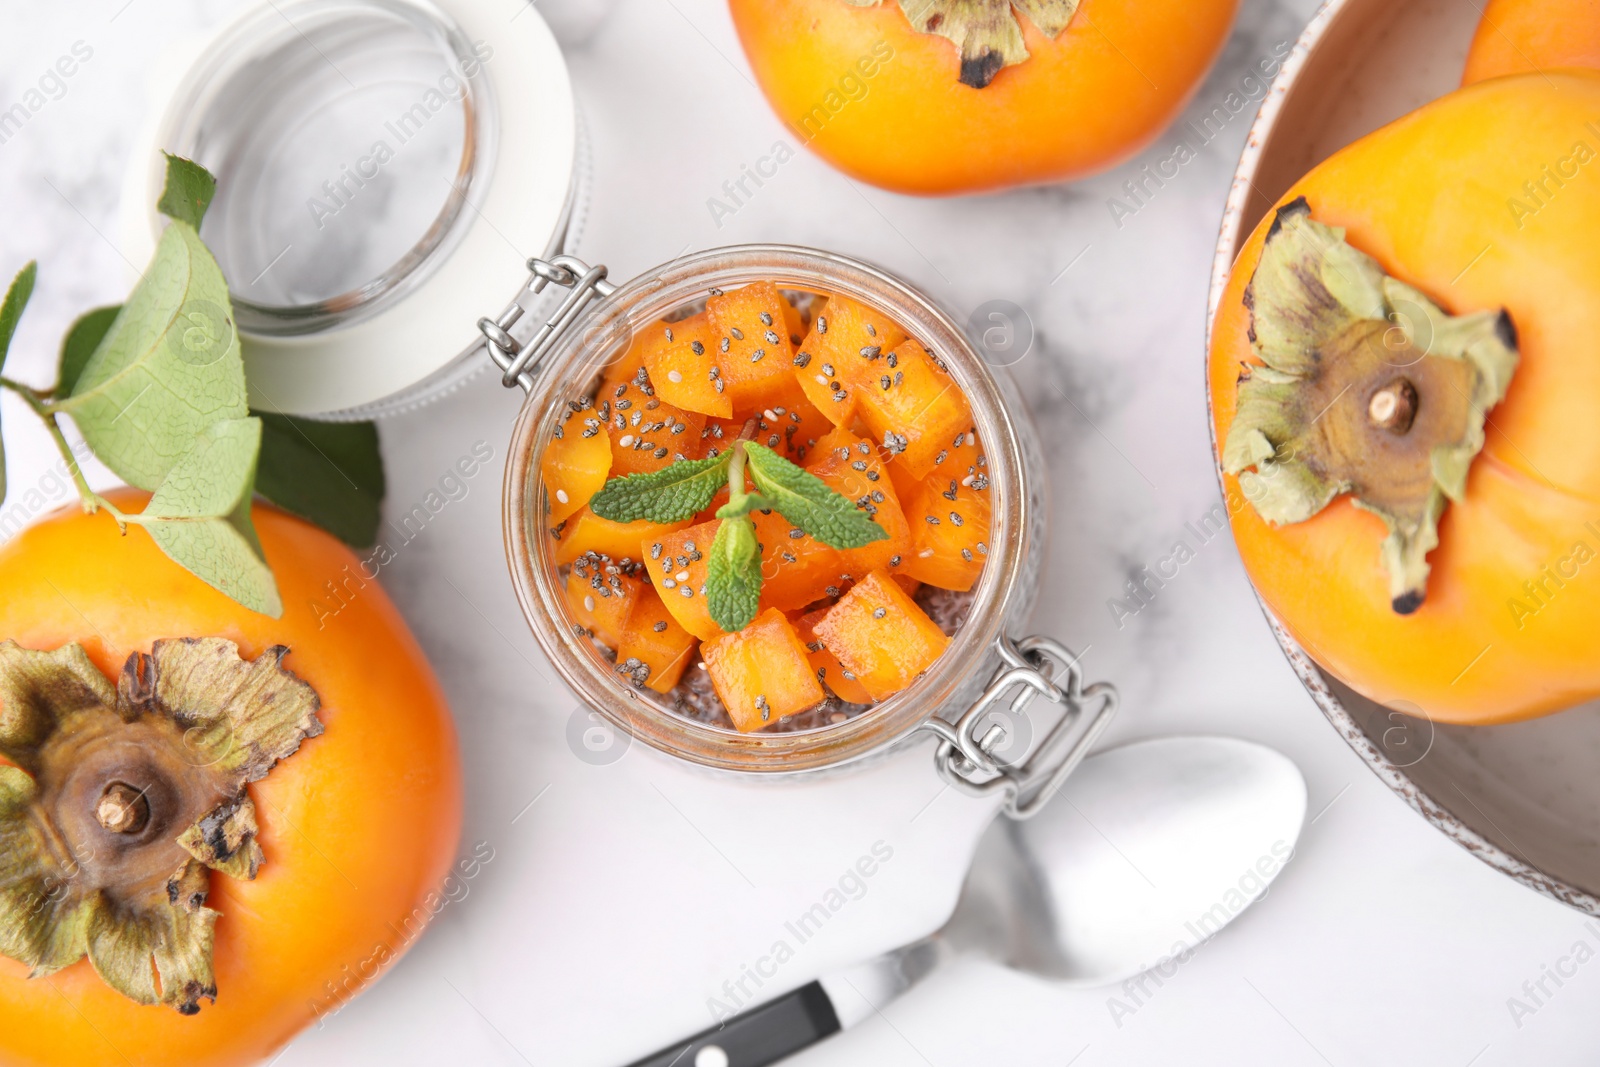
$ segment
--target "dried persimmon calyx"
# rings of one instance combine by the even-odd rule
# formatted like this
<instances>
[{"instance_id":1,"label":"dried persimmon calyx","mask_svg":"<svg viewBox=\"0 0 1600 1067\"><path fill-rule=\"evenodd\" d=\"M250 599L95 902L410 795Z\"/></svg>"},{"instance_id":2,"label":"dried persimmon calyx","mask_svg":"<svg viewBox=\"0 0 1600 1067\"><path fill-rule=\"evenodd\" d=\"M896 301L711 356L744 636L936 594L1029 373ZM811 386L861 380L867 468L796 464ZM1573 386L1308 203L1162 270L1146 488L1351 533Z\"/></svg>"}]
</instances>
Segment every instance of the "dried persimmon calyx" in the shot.
<instances>
[{"instance_id":1,"label":"dried persimmon calyx","mask_svg":"<svg viewBox=\"0 0 1600 1067\"><path fill-rule=\"evenodd\" d=\"M26 649L9 640L0 644L0 755L11 765L0 764L0 954L23 963L39 978L87 957L106 983L140 1004L168 1004L187 1016L218 994L211 960L217 911L205 906L212 871L252 880L263 860L254 807L245 789L322 730L316 691L281 665L286 649L277 646L250 662L226 639L184 639L155 641L151 653L130 655L114 687L76 642L48 652Z\"/></svg>"},{"instance_id":2,"label":"dried persimmon calyx","mask_svg":"<svg viewBox=\"0 0 1600 1067\"><path fill-rule=\"evenodd\" d=\"M1384 520L1389 532L1380 549L1394 611L1409 615L1425 600L1429 552L1438 545L1437 523L1449 501L1463 498L1470 466L1484 445L1486 412L1504 397L1519 360L1515 332L1506 311L1450 316L1418 290L1385 274L1376 261L1345 242L1344 230L1316 222L1304 197L1280 208L1264 242L1259 263L1245 292L1253 351L1261 362L1244 366L1239 380L1237 413L1222 452L1224 471L1239 476L1241 490L1261 517L1274 524L1305 522L1342 494Z\"/></svg>"},{"instance_id":3,"label":"dried persimmon calyx","mask_svg":"<svg viewBox=\"0 0 1600 1067\"><path fill-rule=\"evenodd\" d=\"M1019 64L1030 58L1016 13L1020 12L1047 37L1054 39L1065 29L1076 12L1079 0L899 0L899 5L914 30L947 38L957 46L960 56L960 82L974 88L985 88L1003 67ZM883 0L844 0L856 7L878 6Z\"/></svg>"}]
</instances>

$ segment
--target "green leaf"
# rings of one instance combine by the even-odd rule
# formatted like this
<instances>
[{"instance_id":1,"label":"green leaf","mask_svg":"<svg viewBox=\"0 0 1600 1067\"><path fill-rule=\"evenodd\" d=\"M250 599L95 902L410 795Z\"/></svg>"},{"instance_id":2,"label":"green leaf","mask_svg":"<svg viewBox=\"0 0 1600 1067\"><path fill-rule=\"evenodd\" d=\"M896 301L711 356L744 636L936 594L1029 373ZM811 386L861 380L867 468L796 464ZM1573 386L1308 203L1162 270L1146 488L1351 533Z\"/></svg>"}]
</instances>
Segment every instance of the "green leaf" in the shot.
<instances>
[{"instance_id":1,"label":"green leaf","mask_svg":"<svg viewBox=\"0 0 1600 1067\"><path fill-rule=\"evenodd\" d=\"M121 309L122 305L113 305L92 310L80 316L72 325L63 341L60 357L57 384L54 391L56 396L63 397L70 395L89 360L111 327Z\"/></svg>"},{"instance_id":2,"label":"green leaf","mask_svg":"<svg viewBox=\"0 0 1600 1067\"><path fill-rule=\"evenodd\" d=\"M759 490L785 518L818 541L836 549L850 549L888 538L888 533L867 514L820 479L760 444L744 442L749 470Z\"/></svg>"},{"instance_id":3,"label":"green leaf","mask_svg":"<svg viewBox=\"0 0 1600 1067\"><path fill-rule=\"evenodd\" d=\"M30 261L14 278L0 306L0 369L3 369L10 345L22 313L31 297L37 274L37 261ZM4 502L7 492L6 464L3 439L0 438L0 503Z\"/></svg>"},{"instance_id":4,"label":"green leaf","mask_svg":"<svg viewBox=\"0 0 1600 1067\"><path fill-rule=\"evenodd\" d=\"M708 562L707 581L703 590L711 616L725 631L734 632L742 629L754 619L758 611L762 580L760 548L753 522L746 514L721 521L712 544Z\"/></svg>"},{"instance_id":5,"label":"green leaf","mask_svg":"<svg viewBox=\"0 0 1600 1067\"><path fill-rule=\"evenodd\" d=\"M2 368L22 312L31 298L37 275L37 261L30 261L15 277L10 285L0 306L0 368Z\"/></svg>"},{"instance_id":6,"label":"green leaf","mask_svg":"<svg viewBox=\"0 0 1600 1067\"><path fill-rule=\"evenodd\" d=\"M72 385L71 395L57 401L57 409L71 415L92 450L110 469L130 484L154 491L177 462L189 452L197 435L216 422L247 417L245 378L225 278L190 224L176 220L165 229L149 267Z\"/></svg>"},{"instance_id":7,"label":"green leaf","mask_svg":"<svg viewBox=\"0 0 1600 1067\"><path fill-rule=\"evenodd\" d=\"M340 423L321 422L256 411L263 428L255 488L258 493L279 506L323 528L353 547L368 547L376 542L386 485L376 425L372 422Z\"/></svg>"},{"instance_id":8,"label":"green leaf","mask_svg":"<svg viewBox=\"0 0 1600 1067\"><path fill-rule=\"evenodd\" d=\"M689 518L706 507L726 483L726 470L732 454L731 449L715 457L695 460L681 460L659 470L612 479L590 500L589 506L595 515L614 522L629 522L644 519L658 523L678 522Z\"/></svg>"},{"instance_id":9,"label":"green leaf","mask_svg":"<svg viewBox=\"0 0 1600 1067\"><path fill-rule=\"evenodd\" d=\"M184 222L197 231L216 191L216 180L206 169L187 159L165 152L167 163L166 183L157 209L172 219Z\"/></svg>"},{"instance_id":10,"label":"green leaf","mask_svg":"<svg viewBox=\"0 0 1600 1067\"><path fill-rule=\"evenodd\" d=\"M245 418L220 420L198 435L191 450L173 466L141 515L142 524L167 555L207 583L252 610L277 618L283 613L281 599L251 521L250 506L262 431L260 419Z\"/></svg>"}]
</instances>

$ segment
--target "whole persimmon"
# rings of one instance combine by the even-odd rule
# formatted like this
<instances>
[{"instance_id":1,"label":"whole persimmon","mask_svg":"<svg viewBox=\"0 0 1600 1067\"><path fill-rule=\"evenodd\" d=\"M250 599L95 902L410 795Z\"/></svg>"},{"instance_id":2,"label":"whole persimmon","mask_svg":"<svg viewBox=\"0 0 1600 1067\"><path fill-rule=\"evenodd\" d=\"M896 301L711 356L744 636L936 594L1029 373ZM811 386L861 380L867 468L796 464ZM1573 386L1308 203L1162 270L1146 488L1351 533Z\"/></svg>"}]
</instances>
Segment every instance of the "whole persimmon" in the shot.
<instances>
[{"instance_id":1,"label":"whole persimmon","mask_svg":"<svg viewBox=\"0 0 1600 1067\"><path fill-rule=\"evenodd\" d=\"M47 517L0 549L0 956L0 1060L9 1065L237 1065L265 1060L306 1026L338 1011L404 952L430 918L457 846L462 806L456 735L441 689L394 605L333 536L263 505L253 521L284 596L281 619L254 614L171 563L145 534L75 510ZM125 511L136 511L142 497L125 491L111 497ZM337 613L327 609L329 581L342 590Z\"/></svg>"},{"instance_id":2,"label":"whole persimmon","mask_svg":"<svg viewBox=\"0 0 1600 1067\"><path fill-rule=\"evenodd\" d=\"M761 88L785 125L824 159L851 176L890 190L921 195L949 195L1070 179L1101 171L1135 154L1175 118L1195 91L1225 42L1238 0L898 0L729 0L734 23Z\"/></svg>"},{"instance_id":3,"label":"whole persimmon","mask_svg":"<svg viewBox=\"0 0 1600 1067\"><path fill-rule=\"evenodd\" d=\"M1208 385L1233 532L1246 569L1270 611L1320 664L1370 699L1440 721L1470 724L1505 722L1556 711L1600 694L1600 419L1600 230L1600 181L1584 171L1600 167L1600 77L1577 71L1500 78L1457 91L1352 144L1302 177L1244 244L1213 322Z\"/></svg>"},{"instance_id":4,"label":"whole persimmon","mask_svg":"<svg viewBox=\"0 0 1600 1067\"><path fill-rule=\"evenodd\" d=\"M1470 48L1462 82L1464 86L1498 76L1564 68L1600 69L1600 0L1487 0Z\"/></svg>"}]
</instances>

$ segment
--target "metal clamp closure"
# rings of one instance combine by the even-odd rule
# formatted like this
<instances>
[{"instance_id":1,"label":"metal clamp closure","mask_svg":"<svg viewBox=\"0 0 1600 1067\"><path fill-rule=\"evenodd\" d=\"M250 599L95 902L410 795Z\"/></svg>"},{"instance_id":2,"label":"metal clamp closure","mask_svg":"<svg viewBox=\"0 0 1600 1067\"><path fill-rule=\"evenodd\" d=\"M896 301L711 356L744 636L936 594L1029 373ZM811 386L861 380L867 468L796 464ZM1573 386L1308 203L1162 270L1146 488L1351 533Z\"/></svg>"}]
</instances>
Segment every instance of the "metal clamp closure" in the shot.
<instances>
[{"instance_id":1,"label":"metal clamp closure","mask_svg":"<svg viewBox=\"0 0 1600 1067\"><path fill-rule=\"evenodd\" d=\"M485 337L488 353L502 372L502 384L507 387L519 386L531 393L536 368L555 339L572 323L593 299L609 297L618 287L606 279L607 269L604 265L591 266L573 256L562 254L548 260L535 257L528 261L530 276L522 291L497 319L479 318L478 327ZM541 293L550 282L571 289L571 293L525 344L516 340L510 330L525 314L524 300Z\"/></svg>"},{"instance_id":2,"label":"metal clamp closure","mask_svg":"<svg viewBox=\"0 0 1600 1067\"><path fill-rule=\"evenodd\" d=\"M1004 814L1016 820L1036 815L1062 785L1115 714L1118 698L1115 687L1103 682L1084 687L1077 656L1050 637L1032 636L1016 641L1002 634L995 645L1002 662L979 698L954 723L936 716L921 725L940 739L934 758L940 774L953 786L975 796L1005 793ZM1010 735L1005 725L988 717L1004 701L1013 720L1026 723L1030 704L1039 696L1065 709L1045 736L1020 763L1011 764L994 755Z\"/></svg>"}]
</instances>

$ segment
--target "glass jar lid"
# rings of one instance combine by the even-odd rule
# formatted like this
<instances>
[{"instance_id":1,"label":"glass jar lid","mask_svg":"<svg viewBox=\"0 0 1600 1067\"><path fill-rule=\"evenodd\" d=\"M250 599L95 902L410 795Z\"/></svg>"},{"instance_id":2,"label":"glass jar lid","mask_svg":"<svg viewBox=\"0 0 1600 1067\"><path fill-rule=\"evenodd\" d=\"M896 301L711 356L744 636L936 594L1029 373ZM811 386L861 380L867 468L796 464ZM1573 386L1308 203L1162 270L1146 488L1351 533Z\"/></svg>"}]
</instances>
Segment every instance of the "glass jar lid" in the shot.
<instances>
[{"instance_id":1,"label":"glass jar lid","mask_svg":"<svg viewBox=\"0 0 1600 1067\"><path fill-rule=\"evenodd\" d=\"M508 21L494 0L267 0L246 10L196 51L192 65L171 87L147 143L136 154L125 203L137 206L131 235L147 255L163 222L152 210L162 173L161 150L193 158L216 174L220 188L201 230L229 281L255 407L312 415L360 415L394 409L445 389L484 360L474 323L483 306L519 289L529 256L561 250L573 211L577 124L570 84L557 43L535 11Z\"/></svg>"}]
</instances>

